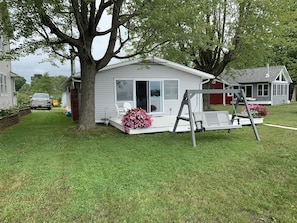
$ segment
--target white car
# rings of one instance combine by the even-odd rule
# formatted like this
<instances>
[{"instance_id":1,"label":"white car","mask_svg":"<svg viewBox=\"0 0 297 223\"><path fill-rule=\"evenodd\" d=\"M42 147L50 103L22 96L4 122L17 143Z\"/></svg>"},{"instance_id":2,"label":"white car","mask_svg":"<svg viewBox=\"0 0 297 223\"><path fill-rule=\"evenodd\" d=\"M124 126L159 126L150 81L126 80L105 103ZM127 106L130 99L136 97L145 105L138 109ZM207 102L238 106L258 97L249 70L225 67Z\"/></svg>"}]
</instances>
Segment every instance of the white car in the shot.
<instances>
[{"instance_id":1,"label":"white car","mask_svg":"<svg viewBox=\"0 0 297 223\"><path fill-rule=\"evenodd\" d=\"M31 109L42 108L48 108L46 109L50 110L52 106L51 99L51 98L48 93L34 93L32 97L30 97L30 105Z\"/></svg>"}]
</instances>

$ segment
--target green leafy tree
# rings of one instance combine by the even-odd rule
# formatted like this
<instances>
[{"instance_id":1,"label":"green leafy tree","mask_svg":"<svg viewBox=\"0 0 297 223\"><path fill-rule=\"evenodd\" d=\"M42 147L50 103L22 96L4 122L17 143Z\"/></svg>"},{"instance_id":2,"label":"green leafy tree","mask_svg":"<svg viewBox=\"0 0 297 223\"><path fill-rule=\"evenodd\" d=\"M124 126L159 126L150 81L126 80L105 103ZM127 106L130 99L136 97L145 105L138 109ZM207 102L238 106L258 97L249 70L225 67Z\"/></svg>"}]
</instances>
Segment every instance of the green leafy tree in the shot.
<instances>
[{"instance_id":1,"label":"green leafy tree","mask_svg":"<svg viewBox=\"0 0 297 223\"><path fill-rule=\"evenodd\" d=\"M31 95L32 97L31 85L27 83L26 83L23 85L22 86L17 93L17 102L19 107L28 107L29 105L29 100Z\"/></svg>"},{"instance_id":2,"label":"green leafy tree","mask_svg":"<svg viewBox=\"0 0 297 223\"><path fill-rule=\"evenodd\" d=\"M62 84L67 80L67 76L49 76L48 73L44 73L46 74L40 75L41 74L36 75L35 74L31 80L31 84L29 84L25 83L18 92L17 96L18 102L20 106L28 105L30 96L31 96L36 92L44 92L49 93L52 97L60 102L61 100L62 93L64 92L64 87L63 89Z\"/></svg>"},{"instance_id":3,"label":"green leafy tree","mask_svg":"<svg viewBox=\"0 0 297 223\"><path fill-rule=\"evenodd\" d=\"M10 14L11 27L13 27L15 41L16 39L24 38L24 43L13 50L18 55L26 54L34 52L38 49L42 49L52 57L59 56L63 59L69 59L75 57L79 58L81 73L81 95L80 112L79 129L84 130L95 127L95 113L94 92L95 74L109 63L112 58L126 58L129 56L119 56L121 50L130 38L129 31L129 21L139 14L135 12L151 2L146 0L135 0L133 1L123 0L33 0L29 1L25 0L6 0L5 3L8 7ZM108 44L100 49L93 49L93 43L96 38L108 38ZM102 26L102 21L108 13L109 17L109 26L106 28ZM99 58L94 58L94 51L100 51L104 55ZM70 45L71 53L68 50Z\"/></svg>"},{"instance_id":4,"label":"green leafy tree","mask_svg":"<svg viewBox=\"0 0 297 223\"><path fill-rule=\"evenodd\" d=\"M295 1L291 1L287 1L287 8L285 9L285 13L281 19L282 21L282 26L280 26L278 38L279 40L274 44L272 49L272 53L270 57L270 64L275 65L285 65L288 70L293 81L293 83L290 89L290 92L292 96L291 99L296 102L297 90L297 32L296 28L297 16L297 6Z\"/></svg>"},{"instance_id":5,"label":"green leafy tree","mask_svg":"<svg viewBox=\"0 0 297 223\"><path fill-rule=\"evenodd\" d=\"M43 74L45 75L34 75L34 76L31 81L31 90L34 92L46 92L50 94L52 94L53 85L52 80L52 79L48 74L48 73Z\"/></svg>"},{"instance_id":6,"label":"green leafy tree","mask_svg":"<svg viewBox=\"0 0 297 223\"><path fill-rule=\"evenodd\" d=\"M19 91L20 88L26 83L26 79L23 77L19 77L15 79L15 90L18 91Z\"/></svg>"},{"instance_id":7,"label":"green leafy tree","mask_svg":"<svg viewBox=\"0 0 297 223\"><path fill-rule=\"evenodd\" d=\"M209 1L199 0L180 1L162 0L156 0L150 9L144 7L142 17L135 21L135 35L140 36L133 44L133 48L144 47L150 47L162 42L166 42L155 54L202 71L210 73L217 77L222 73L225 68L233 62L237 67L247 67L262 64L267 62L267 56L271 51L271 46L280 25L278 17L284 13L283 9L285 2L280 0L274 1L226 0L213 0Z\"/></svg>"}]
</instances>

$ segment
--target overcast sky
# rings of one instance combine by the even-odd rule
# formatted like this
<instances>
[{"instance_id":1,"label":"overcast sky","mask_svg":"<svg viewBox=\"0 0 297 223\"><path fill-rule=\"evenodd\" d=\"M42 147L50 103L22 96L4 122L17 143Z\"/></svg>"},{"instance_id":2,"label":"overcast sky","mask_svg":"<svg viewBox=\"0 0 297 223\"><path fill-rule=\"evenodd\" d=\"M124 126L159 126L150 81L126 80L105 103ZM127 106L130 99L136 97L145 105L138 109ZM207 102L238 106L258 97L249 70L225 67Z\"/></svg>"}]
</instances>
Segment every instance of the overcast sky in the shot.
<instances>
[{"instance_id":1,"label":"overcast sky","mask_svg":"<svg viewBox=\"0 0 297 223\"><path fill-rule=\"evenodd\" d=\"M70 61L66 61L63 65L58 60L54 62L58 65L58 67L54 66L47 62L41 62L48 57L45 53L44 55L31 55L21 58L17 61L12 61L12 72L13 72L26 79L27 83L31 83L31 77L35 74L43 74L47 73L51 76L57 76L61 75L66 76L70 76L71 74L71 68ZM75 64L75 71L78 72L80 71L80 68L78 59L76 59ZM121 61L114 59L109 63L112 64L117 63ZM101 49L100 45L96 44L96 49Z\"/></svg>"},{"instance_id":2,"label":"overcast sky","mask_svg":"<svg viewBox=\"0 0 297 223\"><path fill-rule=\"evenodd\" d=\"M12 61L12 71L20 76L24 77L29 84L31 80L31 77L35 74L43 74L47 73L51 76L56 76L60 75L71 76L71 70L70 61L66 61L63 65L57 61L54 62L60 67L56 67L47 62L41 62L49 56L45 54L43 55L29 55L16 61ZM93 55L95 59L100 59L104 54L106 50L108 42L108 36L104 36L100 38L97 37L93 43ZM111 21L111 17L105 14L100 22L99 26L101 30L105 30L109 28ZM80 71L78 58L75 62L76 66L76 72ZM109 64L119 62L119 60L112 60Z\"/></svg>"},{"instance_id":3,"label":"overcast sky","mask_svg":"<svg viewBox=\"0 0 297 223\"><path fill-rule=\"evenodd\" d=\"M34 55L30 55L25 57L21 58L17 61L12 61L12 71L20 76L24 77L28 83L31 81L31 77L35 74L43 74L47 73L51 76L56 76L60 75L69 76L71 75L70 61L66 62L65 63L64 65L60 64L58 60L56 63L60 66L56 67L47 62L41 63L43 59L47 58L47 55L40 56ZM79 71L79 68L76 68L76 71ZM78 65L78 62L75 63Z\"/></svg>"}]
</instances>

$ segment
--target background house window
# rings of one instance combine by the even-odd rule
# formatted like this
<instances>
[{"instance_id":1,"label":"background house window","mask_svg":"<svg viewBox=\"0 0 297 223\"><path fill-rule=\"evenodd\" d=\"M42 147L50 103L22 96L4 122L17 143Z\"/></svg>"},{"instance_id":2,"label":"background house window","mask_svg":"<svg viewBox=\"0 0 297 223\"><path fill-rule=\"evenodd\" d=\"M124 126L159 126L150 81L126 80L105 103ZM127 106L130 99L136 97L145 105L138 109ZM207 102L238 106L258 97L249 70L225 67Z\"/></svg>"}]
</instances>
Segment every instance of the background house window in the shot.
<instances>
[{"instance_id":1,"label":"background house window","mask_svg":"<svg viewBox=\"0 0 297 223\"><path fill-rule=\"evenodd\" d=\"M227 96L235 98L237 98L236 94L228 93ZM233 86L226 89L230 89L233 90L231 89L238 90L239 88L239 86Z\"/></svg>"},{"instance_id":2,"label":"background house window","mask_svg":"<svg viewBox=\"0 0 297 223\"><path fill-rule=\"evenodd\" d=\"M178 98L178 80L164 80L164 99L167 100L177 100Z\"/></svg>"},{"instance_id":3,"label":"background house window","mask_svg":"<svg viewBox=\"0 0 297 223\"><path fill-rule=\"evenodd\" d=\"M247 85L242 87L244 89L246 97L253 97L253 86L251 85Z\"/></svg>"},{"instance_id":4,"label":"background house window","mask_svg":"<svg viewBox=\"0 0 297 223\"><path fill-rule=\"evenodd\" d=\"M268 88L268 84L258 84L257 87L258 87L258 91L256 92L258 92L258 96L268 96L268 91L269 93Z\"/></svg>"},{"instance_id":5,"label":"background house window","mask_svg":"<svg viewBox=\"0 0 297 223\"><path fill-rule=\"evenodd\" d=\"M4 94L4 79L3 81L4 77L3 79L4 75L0 73L0 95L3 96Z\"/></svg>"},{"instance_id":6,"label":"background house window","mask_svg":"<svg viewBox=\"0 0 297 223\"><path fill-rule=\"evenodd\" d=\"M116 80L116 100L119 101L133 101L133 80Z\"/></svg>"},{"instance_id":7,"label":"background house window","mask_svg":"<svg viewBox=\"0 0 297 223\"><path fill-rule=\"evenodd\" d=\"M3 38L4 37L0 36L0 51L4 51L4 47Z\"/></svg>"},{"instance_id":8,"label":"background house window","mask_svg":"<svg viewBox=\"0 0 297 223\"><path fill-rule=\"evenodd\" d=\"M7 76L5 75L3 75L3 79L4 89L4 94L6 97L7 93Z\"/></svg>"}]
</instances>

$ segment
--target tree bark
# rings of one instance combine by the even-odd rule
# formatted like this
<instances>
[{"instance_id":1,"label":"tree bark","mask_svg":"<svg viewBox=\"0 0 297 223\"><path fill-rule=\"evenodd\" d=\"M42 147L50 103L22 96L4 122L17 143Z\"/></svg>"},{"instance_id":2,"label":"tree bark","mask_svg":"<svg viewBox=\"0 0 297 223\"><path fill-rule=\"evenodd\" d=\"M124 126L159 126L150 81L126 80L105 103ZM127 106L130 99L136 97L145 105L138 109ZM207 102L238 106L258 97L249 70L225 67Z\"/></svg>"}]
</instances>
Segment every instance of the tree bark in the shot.
<instances>
[{"instance_id":1,"label":"tree bark","mask_svg":"<svg viewBox=\"0 0 297 223\"><path fill-rule=\"evenodd\" d=\"M85 57L80 57L81 71L81 92L80 109L79 130L88 130L96 127L95 118L95 95L94 97L95 91L95 76L97 72L96 67L96 62L92 61Z\"/></svg>"},{"instance_id":2,"label":"tree bark","mask_svg":"<svg viewBox=\"0 0 297 223\"><path fill-rule=\"evenodd\" d=\"M210 102L210 94L203 94L203 110L205 111L209 111L214 110L211 105ZM203 89L210 89L211 85L211 81L207 83L206 82L203 86Z\"/></svg>"},{"instance_id":3,"label":"tree bark","mask_svg":"<svg viewBox=\"0 0 297 223\"><path fill-rule=\"evenodd\" d=\"M296 101L297 91L297 85L295 85L293 91L291 101L295 102Z\"/></svg>"}]
</instances>

